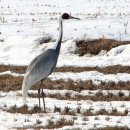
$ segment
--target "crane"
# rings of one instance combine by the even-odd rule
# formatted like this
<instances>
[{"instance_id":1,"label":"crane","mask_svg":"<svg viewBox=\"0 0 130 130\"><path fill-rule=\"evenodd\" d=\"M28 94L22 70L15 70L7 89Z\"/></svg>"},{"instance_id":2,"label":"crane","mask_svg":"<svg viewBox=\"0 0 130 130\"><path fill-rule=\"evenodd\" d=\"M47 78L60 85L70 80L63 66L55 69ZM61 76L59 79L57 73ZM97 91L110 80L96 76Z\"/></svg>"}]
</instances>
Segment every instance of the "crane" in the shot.
<instances>
[{"instance_id":1,"label":"crane","mask_svg":"<svg viewBox=\"0 0 130 130\"><path fill-rule=\"evenodd\" d=\"M34 83L40 82L40 84L38 90L39 108L41 107L40 104L40 99L42 95L43 100L44 110L45 113L46 111L44 98L45 96L43 90L44 86L43 82L53 71L56 66L60 50L61 46L62 39L63 33L63 23L62 25L63 20L74 19L80 20L79 18L73 17L67 13L63 13L59 18L59 36L57 41L53 46L42 53L33 59L27 68L27 70L23 80L22 87L22 95L24 103L25 104L27 104L26 100L27 94L28 96L28 91Z\"/></svg>"}]
</instances>

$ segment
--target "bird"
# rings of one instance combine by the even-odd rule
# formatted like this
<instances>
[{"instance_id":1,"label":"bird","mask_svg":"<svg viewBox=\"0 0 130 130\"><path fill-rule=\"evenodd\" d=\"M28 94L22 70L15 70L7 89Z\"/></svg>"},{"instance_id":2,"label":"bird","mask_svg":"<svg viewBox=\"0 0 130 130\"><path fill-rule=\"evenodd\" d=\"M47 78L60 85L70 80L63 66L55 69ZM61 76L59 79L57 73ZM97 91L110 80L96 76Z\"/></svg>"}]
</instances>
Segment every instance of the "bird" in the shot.
<instances>
[{"instance_id":1,"label":"bird","mask_svg":"<svg viewBox=\"0 0 130 130\"><path fill-rule=\"evenodd\" d=\"M52 73L56 66L60 51L61 45L63 34L63 20L75 19L80 20L79 18L74 17L67 13L63 13L59 18L59 36L57 40L52 47L48 48L47 50L43 52L39 55L34 58L30 63L27 68L23 81L22 86L22 94L24 105L27 105L26 97L28 96L28 90L36 83L40 82L38 90L39 108L41 108L40 101L41 96L42 96L44 108L44 112L46 112L45 101L44 99L45 95L43 89L45 85L43 84L44 80Z\"/></svg>"}]
</instances>

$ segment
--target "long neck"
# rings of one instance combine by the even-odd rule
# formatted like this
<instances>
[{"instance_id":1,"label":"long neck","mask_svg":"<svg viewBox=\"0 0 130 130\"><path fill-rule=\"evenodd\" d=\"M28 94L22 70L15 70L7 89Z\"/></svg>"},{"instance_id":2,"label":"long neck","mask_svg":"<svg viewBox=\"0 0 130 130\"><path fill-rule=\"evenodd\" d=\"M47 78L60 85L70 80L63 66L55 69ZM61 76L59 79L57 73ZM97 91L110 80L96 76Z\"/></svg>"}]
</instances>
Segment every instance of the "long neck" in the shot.
<instances>
[{"instance_id":1,"label":"long neck","mask_svg":"<svg viewBox=\"0 0 130 130\"><path fill-rule=\"evenodd\" d=\"M59 36L57 42L56 51L59 56L59 54L61 46L62 39L63 33L63 27L62 22L62 18L60 16L59 21Z\"/></svg>"}]
</instances>

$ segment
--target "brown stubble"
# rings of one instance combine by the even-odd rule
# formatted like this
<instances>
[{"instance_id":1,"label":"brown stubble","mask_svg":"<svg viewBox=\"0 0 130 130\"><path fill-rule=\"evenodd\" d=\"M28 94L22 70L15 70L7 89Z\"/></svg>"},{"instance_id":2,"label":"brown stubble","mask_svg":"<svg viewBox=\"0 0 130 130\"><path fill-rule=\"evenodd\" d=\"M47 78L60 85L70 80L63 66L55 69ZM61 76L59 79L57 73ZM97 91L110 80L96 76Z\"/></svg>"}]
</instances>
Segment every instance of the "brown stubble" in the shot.
<instances>
[{"instance_id":1,"label":"brown stubble","mask_svg":"<svg viewBox=\"0 0 130 130\"><path fill-rule=\"evenodd\" d=\"M76 44L78 48L76 52L78 54L80 55L78 56L82 56L86 54L98 55L102 50L106 50L106 52L110 51L112 48L122 45L130 44L130 41L120 41L109 39L102 38L100 39L96 39L92 40L88 39L84 40L85 39L79 40L78 41L77 39Z\"/></svg>"},{"instance_id":2,"label":"brown stubble","mask_svg":"<svg viewBox=\"0 0 130 130\"><path fill-rule=\"evenodd\" d=\"M59 67L55 68L54 72L71 72L76 73L86 71L97 71L101 73L107 74L111 74L124 73L129 73L130 75L130 66L123 66L119 65L115 65L113 66L99 67L95 66L97 67L73 67L69 66ZM0 72L9 71L22 74L26 73L27 66L16 66L4 65L0 65Z\"/></svg>"},{"instance_id":3,"label":"brown stubble","mask_svg":"<svg viewBox=\"0 0 130 130\"><path fill-rule=\"evenodd\" d=\"M99 85L94 84L91 80L75 82L71 80L66 81L62 80L57 80L53 81L49 78L44 81L45 87L46 89L50 89L55 90L53 89L62 90L64 89L77 91L79 92L83 90L95 90L99 89L104 90L130 90L130 82L121 82L121 81L118 83L112 82L104 83L106 82L101 82L101 84ZM23 77L16 77L8 75L4 75L0 76L0 91L7 91L5 92L12 91L21 90L22 83L23 81ZM38 83L34 85L33 84L32 90L37 90L39 87L39 83Z\"/></svg>"}]
</instances>

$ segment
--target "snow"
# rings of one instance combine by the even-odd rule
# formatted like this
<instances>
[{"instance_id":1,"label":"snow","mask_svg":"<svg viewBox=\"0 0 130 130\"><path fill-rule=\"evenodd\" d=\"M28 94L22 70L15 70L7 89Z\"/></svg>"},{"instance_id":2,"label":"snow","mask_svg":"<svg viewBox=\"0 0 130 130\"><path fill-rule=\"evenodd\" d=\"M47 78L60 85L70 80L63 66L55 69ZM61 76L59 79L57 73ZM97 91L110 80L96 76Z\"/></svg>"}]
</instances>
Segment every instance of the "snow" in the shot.
<instances>
[{"instance_id":1,"label":"snow","mask_svg":"<svg viewBox=\"0 0 130 130\"><path fill-rule=\"evenodd\" d=\"M109 112L110 112L114 109L118 109L116 110L120 113L124 113L125 110L128 110L129 113L130 103L129 105L128 101L113 101L109 102L103 101L97 101L97 102L86 100L75 101L63 100L58 100L54 98L45 98L47 109L47 113L26 114L16 113L13 114L5 111L11 108L11 107L16 105L17 107L18 108L22 106L22 102L21 91L18 91L14 92L10 91L9 93L5 92L3 96L1 96L0 101L1 114L0 118L0 122L3 127L8 128L32 128L37 127L36 121L39 120L43 122L39 125L42 126L46 126L48 121L48 119L55 119L55 120L59 119L63 117L68 119L73 119L73 116L68 116L70 115L63 116L58 113L53 113L54 109L55 106L60 107L62 111L65 107L69 107L71 111L76 111L77 108L80 107L81 114L78 114L76 117L78 118L74 122L75 125L72 127L76 127L77 125L81 126L83 122L87 124L83 127L85 127L89 128L89 126L94 127L94 124L99 124L100 127L107 126L128 126L129 128L129 121L130 117L128 116L113 116L115 117L111 116L87 116L88 120L84 121L83 120L84 117L83 117L82 113L86 112L87 110L91 109L94 114L102 109L104 109ZM28 98L28 109L32 109L34 107L32 106L38 105L35 103L38 103L36 98ZM98 120L94 119L97 117L98 117ZM30 93L32 91L31 89ZM109 120L106 119L109 118ZM6 100L9 99L11 100ZM81 119L82 117L82 121ZM113 124L112 122L113 120ZM117 123L118 121L118 125Z\"/></svg>"},{"instance_id":2,"label":"snow","mask_svg":"<svg viewBox=\"0 0 130 130\"><path fill-rule=\"evenodd\" d=\"M117 47L114 48L107 53L107 54L99 56L95 56L91 57L87 56L80 57L74 53L76 49L76 43L72 40L70 40L63 43L62 42L61 52L58 62L57 67L66 66L81 66L79 67L88 66L93 66L91 67L97 66L102 67L116 65L124 65L122 66L128 65L129 67L130 63L130 56L129 58L130 52L130 45L124 45ZM5 43L1 43L0 46L1 47L0 52L0 59L1 59L0 63L3 64L22 65L28 65L33 58L41 53L50 46L53 46L54 42L47 43L41 44L43 45L35 44L35 41L37 37L30 37L22 38L18 36L19 37L11 37L7 39L7 42L5 39ZM30 41L33 39L32 44Z\"/></svg>"},{"instance_id":3,"label":"snow","mask_svg":"<svg viewBox=\"0 0 130 130\"><path fill-rule=\"evenodd\" d=\"M110 50L107 54L110 56L117 56L118 54L118 57L123 57L127 55L128 53L129 55L130 49L130 45L123 45L119 46Z\"/></svg>"},{"instance_id":4,"label":"snow","mask_svg":"<svg viewBox=\"0 0 130 130\"><path fill-rule=\"evenodd\" d=\"M1 73L0 74L1 75L10 75L15 77L24 76L24 74L15 73L10 71L6 71Z\"/></svg>"},{"instance_id":5,"label":"snow","mask_svg":"<svg viewBox=\"0 0 130 130\"><path fill-rule=\"evenodd\" d=\"M69 79L74 81L78 81L76 82L80 81L91 80L95 83L105 82L107 83L108 82L114 82L118 83L120 81L125 82L130 81L130 74L124 73L110 74L106 75L102 73L100 73L96 71L91 71L87 72L83 72L77 73L66 72L64 73L60 72L54 73L48 77L51 78L53 80L59 80L61 79L66 80L68 81Z\"/></svg>"},{"instance_id":6,"label":"snow","mask_svg":"<svg viewBox=\"0 0 130 130\"><path fill-rule=\"evenodd\" d=\"M58 20L60 14L67 12L76 17L82 18L80 21L75 20L63 21L64 33L62 42L61 51L58 61L57 67L67 66L80 67L96 67L94 66L103 67L117 65L130 66L130 45L124 45L113 48L108 53L94 56L86 55L81 57L74 53L77 49L75 40L80 39L94 39L103 38L121 40L121 41L130 40L130 15L129 11L130 5L130 0L81 0L42 0L0 0L0 64L21 65L28 65L32 59L43 52L47 49L55 45L55 42L58 36L59 29ZM80 100L58 100L60 99L46 97L45 100L47 109L47 113L35 113L31 114L11 113L6 111L15 105L18 109L23 106L23 102L21 94L21 91L14 91L4 92L0 91L0 129L5 130L23 128L32 129L41 126L48 126L48 120L52 120L56 123L58 119L64 118L68 120L75 118L73 126L65 126L59 129L67 130L72 129L94 129L110 126L124 126L130 128L130 105L129 101L102 101ZM95 71L89 71L87 72L74 73L70 72L56 72L48 77L52 80L57 80L62 79L66 81L70 79L74 81L82 81L91 80L99 86L101 81L106 82L112 81L117 83L121 81L125 82L130 81L130 74L125 73L109 74L105 74ZM45 89L45 95L54 94L58 94L65 96L68 92L73 98L75 95L86 96L91 96L95 97L97 93L101 93L104 95L114 94L112 95L119 95L120 91L124 96L129 97L129 90L85 90L78 92L71 90L51 90ZM90 108L94 114L104 108L108 113L115 109L121 114L128 110L128 114L125 116L109 116L105 115L91 116L83 116L83 113L89 110ZM75 111L76 115L62 115L58 112L54 112L55 106L58 107L63 111L65 107L69 107L71 111ZM28 104L29 110L38 105L37 99L35 98L28 97ZM0 73L0 76L7 75L16 76L24 76L24 74L15 73L10 71ZM50 36L53 39L48 43L40 43L41 40ZM36 94L36 90L30 90L29 94ZM80 108L81 113L77 113L77 108ZM37 124L37 120L41 120L41 124Z\"/></svg>"},{"instance_id":7,"label":"snow","mask_svg":"<svg viewBox=\"0 0 130 130\"><path fill-rule=\"evenodd\" d=\"M75 97L79 95L82 96L97 96L95 95L99 93L104 95L105 96L111 94L117 96L118 96L121 92L124 96L129 97L129 93L130 94L128 90L82 90L81 92L77 92L72 90L52 90L44 89L44 93L47 95L52 94L50 95L56 94L60 94L60 95L65 97L66 94L70 94L70 97L74 98ZM35 94L33 95L37 94L37 91L31 90L29 90L29 94ZM20 90L19 92L18 90L18 94L21 94ZM5 93L0 96L4 95L5 97L6 93Z\"/></svg>"},{"instance_id":8,"label":"snow","mask_svg":"<svg viewBox=\"0 0 130 130\"><path fill-rule=\"evenodd\" d=\"M48 77L49 79L54 80L59 80L61 79L65 81L71 80L75 82L85 81L90 80L92 80L93 83L98 85L99 84L102 82L108 83L109 82L116 82L114 83L122 82L126 82L130 81L130 74L125 73L109 74L104 74L97 71L87 71L89 72L84 71L84 72L77 73L67 72L54 72L49 76ZM23 74L15 73L10 71L6 71L1 73L0 74L1 75L10 75L16 77L20 76L24 76L26 74Z\"/></svg>"},{"instance_id":9,"label":"snow","mask_svg":"<svg viewBox=\"0 0 130 130\"><path fill-rule=\"evenodd\" d=\"M23 0L22 1L18 0L13 5L14 1L0 0L0 13L1 17L0 29L1 34L0 35L0 63L4 64L21 65L28 65L33 58L41 53L45 48L55 44L54 41L43 45L39 45L36 40L46 36L50 36L56 41L58 34L58 20L60 13L67 12L72 14L73 16L81 18L83 20L71 20L63 22L64 29L63 42L61 50L61 53L57 67L62 66L103 66L118 65L116 64L123 65L130 65L129 50L125 51L128 46L122 51L127 52L123 56L123 58L120 58L120 55L106 56L89 57L83 56L85 57L74 56L74 52L76 48L74 40L84 38L88 39L103 38L107 38L119 40L130 40L129 8L130 4L129 0L124 0L117 3L117 0L109 1L104 1L100 0L96 1L92 0L82 0L82 2L79 0L76 1L72 0L67 0L67 2L58 0L51 1L41 0L36 1L36 0L27 1ZM112 54L116 53L116 49Z\"/></svg>"},{"instance_id":10,"label":"snow","mask_svg":"<svg viewBox=\"0 0 130 130\"><path fill-rule=\"evenodd\" d=\"M66 130L74 128L79 128L77 127L84 129L86 128L91 129L95 127L94 123L97 123L96 128L102 128L104 126L128 126L129 129L130 121L129 123L130 117L126 116L122 117L118 116L120 117L111 116L107 117L109 116L96 116L99 120L97 120L96 121L95 116L89 116L87 117L88 121L84 121L83 122L82 117L79 116L79 120L78 118L74 123L76 125L72 126L70 126L66 127L68 126L61 128L58 129L61 130ZM38 119L43 122L41 123L39 126L46 126L47 124L47 119L53 117L53 115L48 115L50 116L44 115L42 115L39 117L38 118L36 114L25 116L26 115L17 114L13 114L2 112L1 115L3 117L7 116L7 113L9 118L8 120L7 118L3 119L2 124L3 125L4 123L4 127L5 127L9 126L10 130L12 127L13 129L18 128L32 128L39 125L36 124L36 120ZM55 119L60 118L62 117L60 115L56 114L55 117ZM70 116L65 117L69 119L73 118ZM110 118L108 122L106 119L108 118ZM14 123L13 119L16 119L15 123ZM26 123L25 120L28 120ZM21 126L22 123L22 127L18 127ZM84 124L84 125L81 124L85 123ZM44 116L45 118L42 117ZM18 121L16 120L19 119ZM100 122L98 121L100 120ZM11 123L8 123L9 122Z\"/></svg>"}]
</instances>

